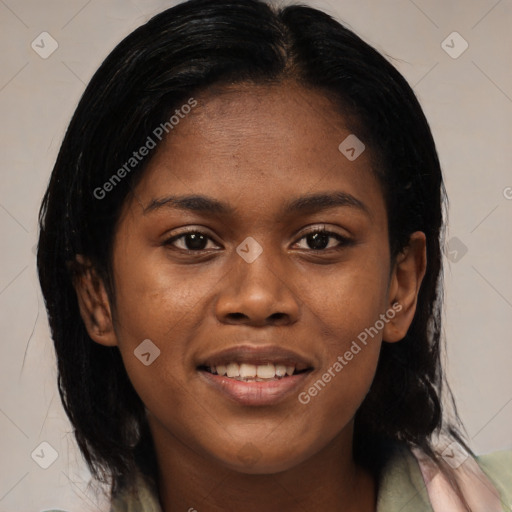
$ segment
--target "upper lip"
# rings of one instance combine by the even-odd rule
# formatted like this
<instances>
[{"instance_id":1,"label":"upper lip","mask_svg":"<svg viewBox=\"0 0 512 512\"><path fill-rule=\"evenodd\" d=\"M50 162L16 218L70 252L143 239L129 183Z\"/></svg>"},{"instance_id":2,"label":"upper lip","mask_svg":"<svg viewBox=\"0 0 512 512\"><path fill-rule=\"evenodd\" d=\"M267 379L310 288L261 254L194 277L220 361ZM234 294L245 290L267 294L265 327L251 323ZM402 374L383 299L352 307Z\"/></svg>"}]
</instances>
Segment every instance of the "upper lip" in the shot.
<instances>
[{"instance_id":1,"label":"upper lip","mask_svg":"<svg viewBox=\"0 0 512 512\"><path fill-rule=\"evenodd\" d=\"M198 367L211 367L221 365L225 365L232 362L252 364L256 365L273 364L280 364L288 366L295 366L297 371L314 368L311 361L291 350L283 347L274 345L258 346L247 344L240 344L208 355L201 360Z\"/></svg>"}]
</instances>

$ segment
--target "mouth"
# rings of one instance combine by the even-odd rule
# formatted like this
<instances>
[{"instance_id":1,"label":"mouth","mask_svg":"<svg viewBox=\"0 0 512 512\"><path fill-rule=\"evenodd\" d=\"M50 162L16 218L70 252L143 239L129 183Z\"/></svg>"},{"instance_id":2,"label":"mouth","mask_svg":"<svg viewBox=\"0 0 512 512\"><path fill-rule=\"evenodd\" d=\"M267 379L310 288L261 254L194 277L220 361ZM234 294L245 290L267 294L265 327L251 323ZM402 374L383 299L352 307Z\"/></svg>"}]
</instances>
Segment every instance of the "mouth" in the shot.
<instances>
[{"instance_id":1,"label":"mouth","mask_svg":"<svg viewBox=\"0 0 512 512\"><path fill-rule=\"evenodd\" d=\"M231 400L243 405L270 405L281 401L292 394L304 381L308 374L314 370L313 364L297 353L278 347L257 347L245 345L226 350L207 357L197 366L197 370L209 386Z\"/></svg>"},{"instance_id":2,"label":"mouth","mask_svg":"<svg viewBox=\"0 0 512 512\"><path fill-rule=\"evenodd\" d=\"M230 363L211 366L199 366L198 369L209 373L243 382L266 382L278 380L308 372L311 368L305 368L301 369L294 364L270 363L261 364L251 363L229 362Z\"/></svg>"}]
</instances>

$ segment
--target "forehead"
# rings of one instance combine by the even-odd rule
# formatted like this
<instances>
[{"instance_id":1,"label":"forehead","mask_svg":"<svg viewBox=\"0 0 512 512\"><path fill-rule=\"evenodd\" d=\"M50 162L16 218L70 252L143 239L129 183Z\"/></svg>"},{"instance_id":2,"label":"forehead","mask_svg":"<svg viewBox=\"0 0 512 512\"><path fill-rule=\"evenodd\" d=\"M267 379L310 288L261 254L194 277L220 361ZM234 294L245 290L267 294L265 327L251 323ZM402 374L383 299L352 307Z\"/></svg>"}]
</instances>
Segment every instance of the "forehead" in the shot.
<instances>
[{"instance_id":1,"label":"forehead","mask_svg":"<svg viewBox=\"0 0 512 512\"><path fill-rule=\"evenodd\" d=\"M347 113L342 113L339 106L319 91L314 89L306 89L293 82L269 85L242 84L211 88L198 97L199 104L166 142L168 146L177 146L182 138L193 136L199 138L207 150L215 153L218 148L229 147L231 152L242 157L242 152L248 156L257 151L262 151L261 157L269 156L269 150L278 144L282 145L282 154L290 155L301 147L298 156L303 157L308 154L320 160L322 151L328 159L332 155L338 156L336 140L345 133L351 131L351 126L356 120ZM279 154L272 157L279 158ZM328 145L331 149L326 151Z\"/></svg>"},{"instance_id":2,"label":"forehead","mask_svg":"<svg viewBox=\"0 0 512 512\"><path fill-rule=\"evenodd\" d=\"M368 147L356 159L351 160L338 148L347 138L357 136L353 131L356 124L353 118L344 114L341 108L319 91L303 88L292 82L273 85L258 85L248 84L213 88L195 97L198 104L190 113L183 117L168 136L161 143L137 187L138 196L146 208L150 201L171 193L201 193L238 201L236 207L264 208L266 213L282 204L284 197L294 197L317 191L340 190L374 204L382 203L382 193L372 170L373 161Z\"/></svg>"}]
</instances>

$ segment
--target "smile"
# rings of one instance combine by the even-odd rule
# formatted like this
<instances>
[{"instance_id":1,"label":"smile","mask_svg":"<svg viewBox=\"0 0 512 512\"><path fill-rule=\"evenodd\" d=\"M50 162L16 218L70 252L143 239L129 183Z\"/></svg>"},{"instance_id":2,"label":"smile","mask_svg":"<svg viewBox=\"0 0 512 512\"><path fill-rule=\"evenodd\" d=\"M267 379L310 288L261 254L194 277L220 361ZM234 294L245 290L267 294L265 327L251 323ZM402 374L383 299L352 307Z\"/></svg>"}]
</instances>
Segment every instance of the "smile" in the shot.
<instances>
[{"instance_id":1,"label":"smile","mask_svg":"<svg viewBox=\"0 0 512 512\"><path fill-rule=\"evenodd\" d=\"M295 395L304 385L304 381L314 368L312 362L294 351L275 346L236 345L228 349L207 356L195 367L204 383L219 396L241 405L248 406L261 406L278 404Z\"/></svg>"},{"instance_id":2,"label":"smile","mask_svg":"<svg viewBox=\"0 0 512 512\"><path fill-rule=\"evenodd\" d=\"M213 375L226 376L237 381L248 382L265 382L278 380L307 371L307 369L298 370L296 365L274 364L270 363L264 364L256 364L231 362L227 364L223 364L211 367L205 367L204 369Z\"/></svg>"}]
</instances>

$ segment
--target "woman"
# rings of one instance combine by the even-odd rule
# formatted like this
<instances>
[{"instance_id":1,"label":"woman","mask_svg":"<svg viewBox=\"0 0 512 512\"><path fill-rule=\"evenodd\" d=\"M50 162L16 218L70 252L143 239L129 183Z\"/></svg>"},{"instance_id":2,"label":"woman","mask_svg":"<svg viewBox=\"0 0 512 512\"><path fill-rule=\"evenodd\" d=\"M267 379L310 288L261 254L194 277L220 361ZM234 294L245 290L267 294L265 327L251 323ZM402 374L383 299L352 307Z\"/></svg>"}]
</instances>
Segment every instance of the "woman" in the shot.
<instances>
[{"instance_id":1,"label":"woman","mask_svg":"<svg viewBox=\"0 0 512 512\"><path fill-rule=\"evenodd\" d=\"M401 510L508 510L512 465L509 452L475 459L442 405L443 375L440 363L442 241L445 192L434 142L420 105L405 80L380 54L323 12L297 5L277 10L258 0L190 0L156 16L122 41L106 59L85 91L67 131L41 209L38 269L58 358L60 393L80 448L96 479L111 483L113 511L307 510L378 512Z\"/></svg>"}]
</instances>

